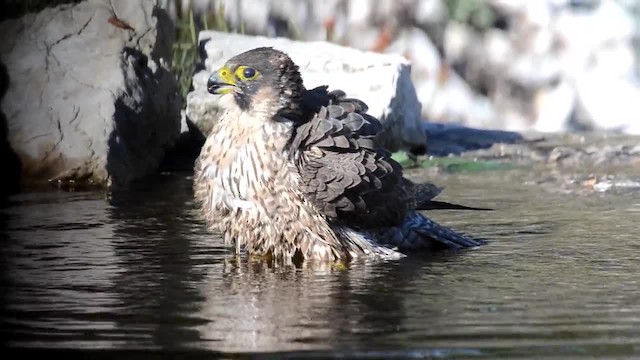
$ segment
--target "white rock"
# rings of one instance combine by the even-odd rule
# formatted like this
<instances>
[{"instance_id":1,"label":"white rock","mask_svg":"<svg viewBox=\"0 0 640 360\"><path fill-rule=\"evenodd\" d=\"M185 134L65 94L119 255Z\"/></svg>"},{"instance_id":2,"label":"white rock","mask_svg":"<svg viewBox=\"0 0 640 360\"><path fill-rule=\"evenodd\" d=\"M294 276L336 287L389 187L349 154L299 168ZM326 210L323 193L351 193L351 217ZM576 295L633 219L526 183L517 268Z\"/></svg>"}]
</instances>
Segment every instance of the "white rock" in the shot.
<instances>
[{"instance_id":1,"label":"white rock","mask_svg":"<svg viewBox=\"0 0 640 360\"><path fill-rule=\"evenodd\" d=\"M449 62L460 62L464 60L465 54L471 43L474 39L472 31L467 27L456 22L451 22L446 24L444 31L444 52Z\"/></svg>"},{"instance_id":2,"label":"white rock","mask_svg":"<svg viewBox=\"0 0 640 360\"><path fill-rule=\"evenodd\" d=\"M386 130L380 137L381 144L393 151L402 148L424 146L427 138L421 128L421 104L418 102L411 78L411 63L400 55L382 54L368 52L324 42L302 42L279 38L257 37L210 31L204 31L199 34L199 40L205 51L204 68L193 76L193 91L187 96L187 115L206 135L217 118L219 110L217 104L219 97L209 94L206 89L207 78L216 69L221 66L230 58L240 53L259 46L271 46L288 54L299 67L306 87L310 88L328 84L329 90L340 89L346 92L348 96L360 98L368 105L370 114L380 119Z\"/></svg>"},{"instance_id":3,"label":"white rock","mask_svg":"<svg viewBox=\"0 0 640 360\"><path fill-rule=\"evenodd\" d=\"M619 131L632 134L640 133L640 117L635 109L640 101L640 86L634 73L636 64L633 46L634 27L632 17L615 1L602 1L591 12L577 13L566 11L561 12L554 23L553 29L564 46L560 50L558 56L561 66L563 77L569 81L575 89L576 97L575 109L580 116L575 118L580 126L592 129Z\"/></svg>"},{"instance_id":4,"label":"white rock","mask_svg":"<svg viewBox=\"0 0 640 360\"><path fill-rule=\"evenodd\" d=\"M471 85L470 91L481 88L485 89L496 114L495 118L475 123L468 115L458 112L458 117L465 125L523 131L563 132L576 128L618 130L629 133L640 131L640 121L632 107L640 101L633 44L634 29L632 16L618 1L601 1L580 8L567 0L545 0L535 1L513 0L486 0L508 19L509 26L504 30L489 30L480 35L470 34L469 29L458 25L448 24L445 40L446 56L465 68L464 75ZM469 95L459 97L457 103L469 108L473 103ZM423 83L416 82L420 100L427 104L422 96Z\"/></svg>"},{"instance_id":5,"label":"white rock","mask_svg":"<svg viewBox=\"0 0 640 360\"><path fill-rule=\"evenodd\" d=\"M527 6L530 2L529 0L488 0L487 2L493 6L501 10L506 13L513 14L522 14L525 10Z\"/></svg>"},{"instance_id":6,"label":"white rock","mask_svg":"<svg viewBox=\"0 0 640 360\"><path fill-rule=\"evenodd\" d=\"M634 70L633 55L629 56L625 53L633 53L632 44L634 31L633 19L618 5L612 1L604 1L594 11L586 13L577 13L566 11L559 13L552 28L559 42L563 44L558 56L562 62L562 67L567 76L573 79L580 77L586 69L596 67L605 68L613 74L618 75L623 74L627 75ZM614 56L607 56L613 52Z\"/></svg>"},{"instance_id":7,"label":"white rock","mask_svg":"<svg viewBox=\"0 0 640 360\"><path fill-rule=\"evenodd\" d=\"M432 24L440 22L446 18L447 14L447 8L442 0L419 0L415 2L413 8L413 14L417 24L421 25L425 25Z\"/></svg>"},{"instance_id":8,"label":"white rock","mask_svg":"<svg viewBox=\"0 0 640 360\"><path fill-rule=\"evenodd\" d=\"M0 44L0 61L6 65L10 79L9 88L1 103L2 111L7 116L9 141L22 163L22 175L25 182L53 180L86 180L123 186L155 171L166 149L180 133L180 104L175 80L170 72L173 26L163 10L154 8L154 0L135 2L95 0L74 5L64 5L0 23L0 31L5 39ZM117 26L114 16L131 27Z\"/></svg>"},{"instance_id":9,"label":"white rock","mask_svg":"<svg viewBox=\"0 0 640 360\"><path fill-rule=\"evenodd\" d=\"M580 122L592 128L621 131L630 134L640 134L640 113L638 109L640 102L640 84L625 80L593 74L583 76L577 81L576 86L578 101L578 109L587 117Z\"/></svg>"},{"instance_id":10,"label":"white rock","mask_svg":"<svg viewBox=\"0 0 640 360\"><path fill-rule=\"evenodd\" d=\"M535 102L537 112L537 116L534 127L536 131L543 132L561 132L566 130L567 122L570 118L574 108L575 104L576 93L574 87L566 81L561 81L555 86L548 89L541 90L537 95Z\"/></svg>"}]
</instances>

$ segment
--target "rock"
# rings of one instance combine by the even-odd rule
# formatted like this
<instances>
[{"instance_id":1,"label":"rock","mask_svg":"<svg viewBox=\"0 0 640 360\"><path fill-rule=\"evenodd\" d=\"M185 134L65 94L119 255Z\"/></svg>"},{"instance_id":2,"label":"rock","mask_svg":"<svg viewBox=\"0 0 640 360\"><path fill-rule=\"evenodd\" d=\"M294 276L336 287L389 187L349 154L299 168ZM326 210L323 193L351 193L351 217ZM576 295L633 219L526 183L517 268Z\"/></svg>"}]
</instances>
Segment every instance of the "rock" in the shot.
<instances>
[{"instance_id":1,"label":"rock","mask_svg":"<svg viewBox=\"0 0 640 360\"><path fill-rule=\"evenodd\" d=\"M640 190L640 181L634 180L621 180L613 179L609 178L609 179L600 180L599 182L596 178L596 183L592 185L593 190L599 192L606 192L612 190Z\"/></svg>"},{"instance_id":2,"label":"rock","mask_svg":"<svg viewBox=\"0 0 640 360\"><path fill-rule=\"evenodd\" d=\"M155 172L167 148L171 146L180 134L180 101L175 80L170 71L174 30L172 23L164 11L154 6L155 1L129 2L113 2L106 0L95 0L45 9L41 12L0 23L0 31L5 39L0 45L0 60L5 64L10 75L8 90L2 100L2 111L7 117L9 142L22 164L22 179L24 183L39 183L49 181L66 181L118 185L126 185Z\"/></svg>"},{"instance_id":3,"label":"rock","mask_svg":"<svg viewBox=\"0 0 640 360\"><path fill-rule=\"evenodd\" d=\"M482 73L482 77L495 78L488 92L499 116L504 122L495 127L523 131L562 132L579 130L604 131L612 130L630 134L640 134L639 118L633 108L640 98L640 84L637 77L637 61L634 57L634 38L637 34L631 9L624 9L624 2L608 1L580 1L550 0L534 2L522 1L490 0L496 9L509 19L504 30L488 30L479 41L468 41L463 48L456 43L448 46L456 51L452 53L460 63L476 64L474 73ZM489 37L496 33L502 33L504 49L489 46ZM468 74L463 75L475 90L483 88ZM504 55L492 57L492 53ZM501 58L507 61L492 61Z\"/></svg>"},{"instance_id":4,"label":"rock","mask_svg":"<svg viewBox=\"0 0 640 360\"><path fill-rule=\"evenodd\" d=\"M2 164L3 178L3 186L0 187L0 199L7 195L13 194L19 191L19 183L21 168L20 161L8 142L8 130L6 117L4 113L0 110L0 164ZM9 76L5 67L4 64L0 63L0 101L2 100L9 86Z\"/></svg>"},{"instance_id":5,"label":"rock","mask_svg":"<svg viewBox=\"0 0 640 360\"><path fill-rule=\"evenodd\" d=\"M306 87L311 88L322 85L329 85L330 89L343 89L349 96L361 98L369 107L369 113L379 118L386 130L380 135L380 144L393 151L400 149L424 148L427 139L421 128L421 105L417 98L411 79L411 63L399 55L372 53L324 42L302 42L279 38L257 37L210 31L204 31L199 33L199 41L202 49L204 69L195 74L193 80L193 90L187 95L187 116L204 134L208 134L212 125L219 116L218 97L208 93L206 89L207 79L212 72L233 56L250 49L260 46L270 46L288 53L292 59L299 67Z\"/></svg>"},{"instance_id":6,"label":"rock","mask_svg":"<svg viewBox=\"0 0 640 360\"><path fill-rule=\"evenodd\" d=\"M540 89L537 94L534 102L537 109L535 125L535 130L541 132L561 132L566 130L567 124L567 120L571 118L575 105L575 98L576 96L574 87L568 81L564 80L545 88Z\"/></svg>"},{"instance_id":7,"label":"rock","mask_svg":"<svg viewBox=\"0 0 640 360\"><path fill-rule=\"evenodd\" d=\"M593 73L581 77L576 83L578 102L577 109L580 115L576 117L576 122L588 130L607 130L619 131L627 134L640 135L640 114L637 107L640 102L640 83L634 83L626 79L618 79Z\"/></svg>"},{"instance_id":8,"label":"rock","mask_svg":"<svg viewBox=\"0 0 640 360\"><path fill-rule=\"evenodd\" d=\"M570 120L581 129L596 130L614 130L629 134L640 134L640 116L635 109L640 98L640 85L636 73L636 62L633 45L636 36L633 17L624 9L622 4L614 1L601 1L586 12L564 11L558 15L553 28L562 46L558 54L564 77L573 84L576 97L575 106L576 116ZM593 36L580 36L586 33Z\"/></svg>"},{"instance_id":9,"label":"rock","mask_svg":"<svg viewBox=\"0 0 640 360\"><path fill-rule=\"evenodd\" d=\"M631 135L612 132L564 133L544 133L528 132L521 140L512 142L502 141L496 146L465 152L461 157L487 160L492 159L499 159L506 160L531 169L534 166L542 164L555 168L562 168L582 172L588 169L594 169L599 168L616 173L616 169L636 169L640 163L640 137ZM428 134L435 138L440 135Z\"/></svg>"}]
</instances>

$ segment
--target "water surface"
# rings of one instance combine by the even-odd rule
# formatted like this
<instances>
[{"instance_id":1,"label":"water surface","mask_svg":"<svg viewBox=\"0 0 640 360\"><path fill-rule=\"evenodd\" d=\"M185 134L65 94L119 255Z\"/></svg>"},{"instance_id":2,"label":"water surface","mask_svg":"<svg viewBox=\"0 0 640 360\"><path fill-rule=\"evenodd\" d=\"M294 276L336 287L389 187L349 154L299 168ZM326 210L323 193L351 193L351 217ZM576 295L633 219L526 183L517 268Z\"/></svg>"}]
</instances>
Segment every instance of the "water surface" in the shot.
<instances>
[{"instance_id":1,"label":"water surface","mask_svg":"<svg viewBox=\"0 0 640 360\"><path fill-rule=\"evenodd\" d=\"M0 212L2 261L0 310L2 337L11 346L46 348L184 350L227 352L273 352L324 356L328 354L392 357L483 358L577 358L590 356L620 358L640 356L640 246L636 222L640 217L640 195L636 192L579 195L549 190L526 180L531 175L520 170L439 176L433 181L446 187L439 199L494 208L493 212L442 211L430 214L436 221L490 241L478 249L419 256L384 263L356 263L347 268L299 269L272 267L233 256L230 248L204 226L194 207L189 175L168 175L138 189L119 193L46 191L15 195ZM409 174L416 181L425 176L415 171Z\"/></svg>"}]
</instances>

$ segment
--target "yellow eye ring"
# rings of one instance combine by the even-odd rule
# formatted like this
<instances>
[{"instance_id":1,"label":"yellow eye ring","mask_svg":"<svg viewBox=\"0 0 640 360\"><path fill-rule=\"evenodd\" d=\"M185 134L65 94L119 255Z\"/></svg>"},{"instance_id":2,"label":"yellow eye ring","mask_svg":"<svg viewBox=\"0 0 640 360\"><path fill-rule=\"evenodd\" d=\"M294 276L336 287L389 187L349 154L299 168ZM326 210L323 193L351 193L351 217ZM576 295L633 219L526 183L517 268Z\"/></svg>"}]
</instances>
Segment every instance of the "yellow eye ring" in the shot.
<instances>
[{"instance_id":1,"label":"yellow eye ring","mask_svg":"<svg viewBox=\"0 0 640 360\"><path fill-rule=\"evenodd\" d=\"M257 79L260 75L258 71L253 68L246 66L241 66L236 69L235 73L238 78L244 81Z\"/></svg>"}]
</instances>

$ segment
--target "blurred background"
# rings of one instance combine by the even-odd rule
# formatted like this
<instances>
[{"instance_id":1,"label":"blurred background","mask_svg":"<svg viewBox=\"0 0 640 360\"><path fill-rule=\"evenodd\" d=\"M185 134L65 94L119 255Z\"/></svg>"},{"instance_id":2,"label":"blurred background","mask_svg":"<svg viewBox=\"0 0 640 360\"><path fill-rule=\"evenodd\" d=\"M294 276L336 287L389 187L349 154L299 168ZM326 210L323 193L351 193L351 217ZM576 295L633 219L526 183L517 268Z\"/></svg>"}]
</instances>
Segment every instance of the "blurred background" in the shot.
<instances>
[{"instance_id":1,"label":"blurred background","mask_svg":"<svg viewBox=\"0 0 640 360\"><path fill-rule=\"evenodd\" d=\"M256 35L277 36L306 41L328 41L364 50L401 54L412 61L412 75L425 120L440 123L454 123L478 128L537 132L608 131L640 135L640 0L286 0L157 0L159 6L168 11L176 26L173 68L180 84L183 100L191 87L193 71L198 59L197 40L199 31L206 29ZM78 1L74 0L9 0L1 18L14 17L49 6Z\"/></svg>"},{"instance_id":2,"label":"blurred background","mask_svg":"<svg viewBox=\"0 0 640 360\"><path fill-rule=\"evenodd\" d=\"M412 61L412 75L425 120L442 123L455 123L472 127L518 131L555 132L602 130L640 135L640 0L324 0L160 0L159 5L168 10L178 27L174 67L181 80L181 92L187 93L196 54L197 31L208 29L256 35L278 36L307 41L328 41L364 50L401 54Z\"/></svg>"}]
</instances>

